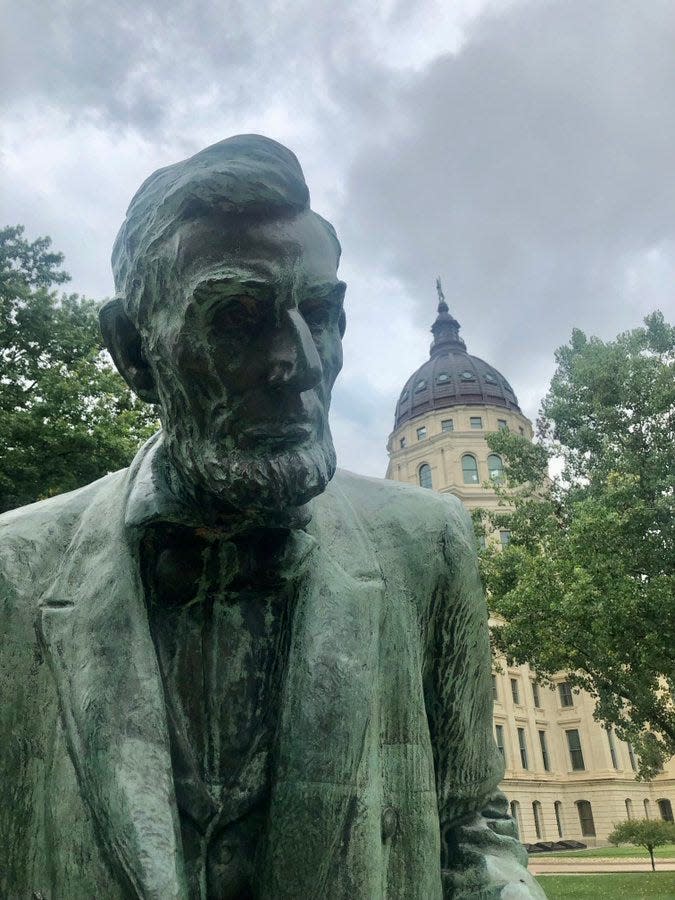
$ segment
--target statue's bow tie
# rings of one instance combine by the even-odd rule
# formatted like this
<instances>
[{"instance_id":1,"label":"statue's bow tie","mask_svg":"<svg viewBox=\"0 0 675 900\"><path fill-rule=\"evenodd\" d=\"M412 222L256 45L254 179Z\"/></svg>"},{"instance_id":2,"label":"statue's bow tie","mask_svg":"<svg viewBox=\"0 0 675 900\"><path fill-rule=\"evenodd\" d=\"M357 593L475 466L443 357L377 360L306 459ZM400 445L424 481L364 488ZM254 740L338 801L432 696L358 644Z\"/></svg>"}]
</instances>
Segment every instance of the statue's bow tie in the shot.
<instances>
[{"instance_id":1,"label":"statue's bow tie","mask_svg":"<svg viewBox=\"0 0 675 900\"><path fill-rule=\"evenodd\" d=\"M164 605L174 606L197 602L211 595L267 591L281 588L285 584L300 577L307 559L316 543L305 531L280 529L256 529L232 538L212 529L197 529L168 525L151 527L144 542L145 571L153 580L156 594Z\"/></svg>"}]
</instances>

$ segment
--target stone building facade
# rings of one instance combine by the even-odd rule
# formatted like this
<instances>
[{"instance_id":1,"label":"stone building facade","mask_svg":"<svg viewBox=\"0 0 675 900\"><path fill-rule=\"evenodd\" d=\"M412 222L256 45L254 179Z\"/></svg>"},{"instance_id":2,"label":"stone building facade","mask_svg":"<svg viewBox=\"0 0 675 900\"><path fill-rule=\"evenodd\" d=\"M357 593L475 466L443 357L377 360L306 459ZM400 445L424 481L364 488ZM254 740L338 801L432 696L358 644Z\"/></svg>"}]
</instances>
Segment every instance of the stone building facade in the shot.
<instances>
[{"instance_id":1,"label":"stone building facade","mask_svg":"<svg viewBox=\"0 0 675 900\"><path fill-rule=\"evenodd\" d=\"M503 789L507 793L524 842L579 840L591 846L604 844L615 822L631 817L671 818L675 807L675 759L651 784L635 781L636 760L631 748L593 720L594 701L588 694L572 692L563 673L552 688L537 685L535 673L526 666L508 667L503 660L497 664L493 680L495 740L505 759L506 772ZM501 474L502 461L487 445L486 434L504 427L532 439L532 424L522 413L510 383L493 367L468 352L459 332L459 324L450 314L439 285L438 316L431 329L434 336L429 359L408 379L397 402L394 428L388 440L389 462L386 477L457 495L469 509L495 507L498 499L488 485ZM502 542L509 541L508 531L498 535Z\"/></svg>"}]
</instances>

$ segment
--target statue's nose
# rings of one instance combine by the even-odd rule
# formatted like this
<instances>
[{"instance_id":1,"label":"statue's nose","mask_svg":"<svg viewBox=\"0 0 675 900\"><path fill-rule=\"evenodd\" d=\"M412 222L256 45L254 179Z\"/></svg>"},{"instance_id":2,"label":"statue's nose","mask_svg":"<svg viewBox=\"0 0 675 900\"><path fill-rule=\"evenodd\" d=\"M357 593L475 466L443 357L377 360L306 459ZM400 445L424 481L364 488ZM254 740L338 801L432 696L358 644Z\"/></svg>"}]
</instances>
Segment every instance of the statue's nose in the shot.
<instances>
[{"instance_id":1,"label":"statue's nose","mask_svg":"<svg viewBox=\"0 0 675 900\"><path fill-rule=\"evenodd\" d=\"M282 325L273 337L267 380L271 386L279 388L291 388L300 392L311 389L319 383L322 375L322 365L310 331L302 316L298 310L285 310Z\"/></svg>"}]
</instances>

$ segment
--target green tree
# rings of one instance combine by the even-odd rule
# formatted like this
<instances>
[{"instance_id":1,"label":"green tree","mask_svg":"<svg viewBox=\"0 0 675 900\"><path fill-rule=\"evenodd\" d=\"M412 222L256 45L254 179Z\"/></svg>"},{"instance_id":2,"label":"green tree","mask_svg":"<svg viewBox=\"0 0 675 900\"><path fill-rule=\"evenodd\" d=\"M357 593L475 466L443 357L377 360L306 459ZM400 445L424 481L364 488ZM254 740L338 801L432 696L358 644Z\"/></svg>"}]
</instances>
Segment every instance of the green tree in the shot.
<instances>
[{"instance_id":1,"label":"green tree","mask_svg":"<svg viewBox=\"0 0 675 900\"><path fill-rule=\"evenodd\" d=\"M675 617L673 613L675 558L675 331L657 311L645 319L645 325L606 343L575 330L570 343L556 351L557 369L543 403L536 444L504 431L489 435L488 444L505 458L505 483L497 487L502 506L496 514L482 513L486 526L510 529L510 542L502 553L488 547L481 557L492 610L500 622L492 629L495 646L511 660L528 663L546 679L560 671L569 671L572 684L589 692L597 702L596 717L633 745L640 758L640 776L651 777L675 751ZM552 459L560 474L552 479L547 475Z\"/></svg>"},{"instance_id":2,"label":"green tree","mask_svg":"<svg viewBox=\"0 0 675 900\"><path fill-rule=\"evenodd\" d=\"M654 849L659 846L675 842L675 823L660 820L634 819L618 823L607 838L613 845L626 844L643 847L649 852L652 870L655 871Z\"/></svg>"},{"instance_id":3,"label":"green tree","mask_svg":"<svg viewBox=\"0 0 675 900\"><path fill-rule=\"evenodd\" d=\"M21 225L0 229L0 512L78 487L128 464L139 444L157 427L154 410L133 395L111 365L104 350L98 324L98 305L92 300L72 294L59 296L55 288L70 279L62 269L63 255L50 250L51 242L47 236L28 243Z\"/></svg>"}]
</instances>

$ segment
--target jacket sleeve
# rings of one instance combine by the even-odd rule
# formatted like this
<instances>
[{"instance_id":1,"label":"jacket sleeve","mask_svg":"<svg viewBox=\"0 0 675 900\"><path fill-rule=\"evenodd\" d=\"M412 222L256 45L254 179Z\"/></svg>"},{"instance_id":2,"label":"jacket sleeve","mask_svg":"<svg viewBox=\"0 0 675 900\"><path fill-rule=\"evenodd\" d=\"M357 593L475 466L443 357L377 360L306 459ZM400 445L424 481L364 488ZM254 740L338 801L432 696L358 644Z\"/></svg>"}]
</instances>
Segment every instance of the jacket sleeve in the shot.
<instances>
[{"instance_id":1,"label":"jacket sleeve","mask_svg":"<svg viewBox=\"0 0 675 900\"><path fill-rule=\"evenodd\" d=\"M424 677L426 706L433 749L441 835L441 864L444 900L503 898L544 898L544 893L526 869L527 855L518 838L516 825L509 814L507 800L497 787L503 775L503 762L494 742L492 728L491 664L486 604L478 572L475 539L470 516L454 498L449 498L447 521L441 534L438 557L441 567L429 606Z\"/></svg>"}]
</instances>

